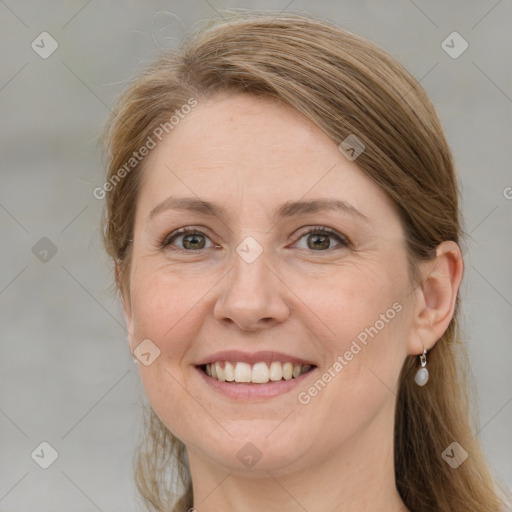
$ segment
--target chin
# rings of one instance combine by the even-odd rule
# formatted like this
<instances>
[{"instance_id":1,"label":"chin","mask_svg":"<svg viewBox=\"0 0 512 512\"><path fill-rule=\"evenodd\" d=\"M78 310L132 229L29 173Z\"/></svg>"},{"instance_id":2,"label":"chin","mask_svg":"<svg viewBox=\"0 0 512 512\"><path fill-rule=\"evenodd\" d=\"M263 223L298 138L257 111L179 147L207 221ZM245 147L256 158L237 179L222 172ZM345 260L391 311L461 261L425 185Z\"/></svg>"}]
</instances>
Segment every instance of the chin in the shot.
<instances>
[{"instance_id":1,"label":"chin","mask_svg":"<svg viewBox=\"0 0 512 512\"><path fill-rule=\"evenodd\" d=\"M268 473L276 474L286 474L303 469L311 465L311 461L307 460L312 452L311 441L315 439L313 433L306 436L306 432L294 432L289 426L278 433L276 426L280 422L273 422L274 433L267 422L252 421L242 423L238 422L237 426L226 424L227 429L231 433L232 437L224 431L221 435L212 436L212 430L204 431L195 429L193 439L188 436L183 436L183 441L190 450L202 457L206 457L215 464L222 467L227 471L239 474L249 474L268 478Z\"/></svg>"}]
</instances>

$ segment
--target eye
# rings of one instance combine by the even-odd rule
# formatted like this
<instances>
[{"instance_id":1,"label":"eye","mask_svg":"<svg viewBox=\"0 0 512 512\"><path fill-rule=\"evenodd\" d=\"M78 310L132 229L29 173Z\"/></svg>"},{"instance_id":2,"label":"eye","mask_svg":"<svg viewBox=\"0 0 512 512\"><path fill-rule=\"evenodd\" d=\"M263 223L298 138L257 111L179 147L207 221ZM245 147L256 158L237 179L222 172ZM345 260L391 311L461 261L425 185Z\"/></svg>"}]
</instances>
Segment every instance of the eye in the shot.
<instances>
[{"instance_id":1,"label":"eye","mask_svg":"<svg viewBox=\"0 0 512 512\"><path fill-rule=\"evenodd\" d=\"M166 236L160 244L161 249L169 248L169 246L173 245L175 241L181 238L183 240L178 244L181 245L175 249L189 252L213 247L214 246L206 247L206 240L210 239L203 233L193 228L182 228Z\"/></svg>"},{"instance_id":2,"label":"eye","mask_svg":"<svg viewBox=\"0 0 512 512\"><path fill-rule=\"evenodd\" d=\"M171 249L181 251L188 252L192 252L220 246L214 244L210 241L211 245L207 247L208 236L193 227L187 227L178 230L165 237L159 244L161 249ZM310 229L302 233L299 238L299 242L303 237L308 237L306 242L307 246L301 248L310 249L319 252L325 251L333 248L330 240L335 239L341 247L348 247L350 243L347 238L330 228L323 226L319 226Z\"/></svg>"},{"instance_id":3,"label":"eye","mask_svg":"<svg viewBox=\"0 0 512 512\"><path fill-rule=\"evenodd\" d=\"M306 242L307 246L302 248L310 249L321 252L332 248L331 239L336 239L339 244L344 247L348 247L350 243L347 238L330 228L324 227L315 227L301 234L299 240L305 237L308 237Z\"/></svg>"}]
</instances>

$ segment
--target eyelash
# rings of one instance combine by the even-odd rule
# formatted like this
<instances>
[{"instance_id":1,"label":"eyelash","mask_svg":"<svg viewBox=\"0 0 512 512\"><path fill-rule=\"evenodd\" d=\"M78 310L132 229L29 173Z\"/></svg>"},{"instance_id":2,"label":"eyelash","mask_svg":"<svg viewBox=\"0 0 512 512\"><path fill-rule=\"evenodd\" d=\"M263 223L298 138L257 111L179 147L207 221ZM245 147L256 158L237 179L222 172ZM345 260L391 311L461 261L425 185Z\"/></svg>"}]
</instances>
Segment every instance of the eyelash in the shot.
<instances>
[{"instance_id":1,"label":"eyelash","mask_svg":"<svg viewBox=\"0 0 512 512\"><path fill-rule=\"evenodd\" d=\"M347 238L336 231L325 226L316 226L299 234L297 241L307 235L314 234L327 234L337 239L341 246L346 247L352 246L350 242ZM186 228L181 228L166 236L158 243L161 250L165 250L171 248L171 243L175 238L189 234L195 234L204 236L209 238L206 234L195 228L188 227ZM173 247L171 250L188 253L199 252L205 249L193 250L189 250L177 247ZM334 248L330 248L326 250L312 251L313 252L329 252Z\"/></svg>"}]
</instances>

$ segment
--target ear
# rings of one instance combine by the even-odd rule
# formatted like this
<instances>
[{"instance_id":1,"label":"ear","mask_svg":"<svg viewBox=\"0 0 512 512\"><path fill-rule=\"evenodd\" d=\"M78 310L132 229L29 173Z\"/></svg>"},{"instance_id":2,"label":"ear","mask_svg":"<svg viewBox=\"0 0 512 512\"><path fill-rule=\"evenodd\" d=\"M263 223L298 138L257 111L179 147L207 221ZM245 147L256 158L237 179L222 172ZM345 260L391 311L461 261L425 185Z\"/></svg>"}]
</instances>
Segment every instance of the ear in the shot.
<instances>
[{"instance_id":1,"label":"ear","mask_svg":"<svg viewBox=\"0 0 512 512\"><path fill-rule=\"evenodd\" d=\"M452 319L454 313L457 295L462 278L464 269L461 251L458 245L452 241L444 241L436 248L436 257L432 260L420 265L422 281L415 294L414 331L415 335L409 340L408 351L410 355L417 355L423 353L423 348L430 350L446 331Z\"/></svg>"},{"instance_id":2,"label":"ear","mask_svg":"<svg viewBox=\"0 0 512 512\"><path fill-rule=\"evenodd\" d=\"M133 318L132 314L130 289L127 283L123 282L121 269L122 263L118 260L116 260L115 267L115 278L123 307L127 332L127 338L131 354L135 348L134 331Z\"/></svg>"}]
</instances>

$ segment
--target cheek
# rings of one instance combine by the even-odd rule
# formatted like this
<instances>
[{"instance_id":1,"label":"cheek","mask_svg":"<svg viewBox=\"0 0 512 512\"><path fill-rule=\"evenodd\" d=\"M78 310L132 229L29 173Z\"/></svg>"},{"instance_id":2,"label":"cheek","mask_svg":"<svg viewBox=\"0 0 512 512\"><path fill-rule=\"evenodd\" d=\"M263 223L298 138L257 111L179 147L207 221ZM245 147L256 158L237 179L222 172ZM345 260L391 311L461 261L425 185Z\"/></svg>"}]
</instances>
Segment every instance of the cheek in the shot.
<instances>
[{"instance_id":1,"label":"cheek","mask_svg":"<svg viewBox=\"0 0 512 512\"><path fill-rule=\"evenodd\" d=\"M375 418L384 407L393 401L401 368L406 354L404 325L409 314L404 300L405 290L384 274L367 277L354 271L351 276L324 290L324 294L312 293L308 297L318 304L314 310L320 312L322 321L329 325L330 333L316 340L320 348L327 349L325 365L321 370L316 381L298 390L298 399L302 412L315 419L324 430L325 439L329 438L334 443L343 443Z\"/></svg>"},{"instance_id":2,"label":"cheek","mask_svg":"<svg viewBox=\"0 0 512 512\"><path fill-rule=\"evenodd\" d=\"M162 272L157 268L146 270L136 270L133 275L132 309L135 337L138 343L146 338L151 339L163 353L174 358L183 353L187 347L187 343L194 338L201 325L199 315L201 308L201 301L205 301L212 286L204 275L199 279L184 279L175 274Z\"/></svg>"},{"instance_id":3,"label":"cheek","mask_svg":"<svg viewBox=\"0 0 512 512\"><path fill-rule=\"evenodd\" d=\"M316 320L317 328L311 329L317 338L316 343L326 356L324 372L328 373L325 377L326 381L332 376L333 385L327 384L333 393L331 399L337 401L336 393L343 393L342 401L350 403L375 399L377 403L382 397L381 391L389 393L389 389L395 388L406 353L406 327L409 314L406 302L408 278L406 272L400 273L390 268L380 267L365 268L353 266L341 269L336 279L323 281L321 286L316 287L305 281L302 285L303 289L308 291L305 301L320 321ZM352 391L346 395L347 389Z\"/></svg>"},{"instance_id":4,"label":"cheek","mask_svg":"<svg viewBox=\"0 0 512 512\"><path fill-rule=\"evenodd\" d=\"M328 276L313 280L307 276L295 278L294 289L305 305L304 312L308 309L314 313L318 329L326 338L336 340L333 345L343 349L351 341L359 336L361 342L376 336L375 328L379 334L398 328L396 319L400 316L407 291L405 276L381 267L377 268L348 265Z\"/></svg>"},{"instance_id":5,"label":"cheek","mask_svg":"<svg viewBox=\"0 0 512 512\"><path fill-rule=\"evenodd\" d=\"M212 286L205 283L205 279L183 280L175 275L170 276L156 268L148 271L140 269L133 273L132 300L132 310L134 326L134 346L148 339L157 347L158 355L149 365L139 364L141 381L149 402L161 421L177 436L185 439L195 418L204 413L187 387L186 372L190 370L189 351L195 340L200 339L200 332L204 318L204 310L202 305L207 299Z\"/></svg>"}]
</instances>

